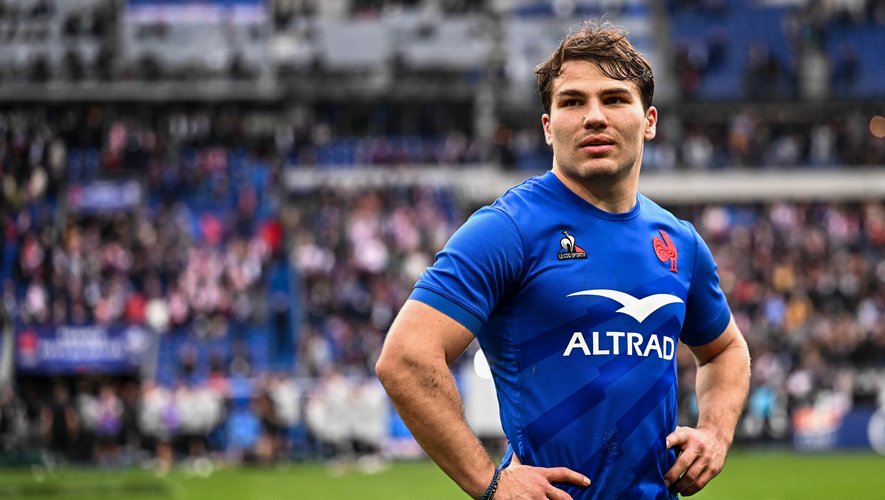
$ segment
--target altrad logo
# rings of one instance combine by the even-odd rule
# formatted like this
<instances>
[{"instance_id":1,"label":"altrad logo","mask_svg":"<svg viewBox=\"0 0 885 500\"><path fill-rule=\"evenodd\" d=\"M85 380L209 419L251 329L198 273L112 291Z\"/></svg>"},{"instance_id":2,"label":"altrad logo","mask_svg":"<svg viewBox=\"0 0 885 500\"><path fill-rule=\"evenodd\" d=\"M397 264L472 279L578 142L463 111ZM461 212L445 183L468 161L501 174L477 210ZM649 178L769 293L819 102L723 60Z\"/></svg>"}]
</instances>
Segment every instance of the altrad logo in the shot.
<instances>
[{"instance_id":1,"label":"altrad logo","mask_svg":"<svg viewBox=\"0 0 885 500\"><path fill-rule=\"evenodd\" d=\"M580 296L598 296L608 298L621 304L622 307L616 310L616 312L626 314L641 323L650 315L659 309L669 304L678 303L685 303L682 299L674 295L662 293L647 296L640 299L627 293L615 290L605 289L595 289L591 290L584 290L568 294L567 297Z\"/></svg>"}]
</instances>

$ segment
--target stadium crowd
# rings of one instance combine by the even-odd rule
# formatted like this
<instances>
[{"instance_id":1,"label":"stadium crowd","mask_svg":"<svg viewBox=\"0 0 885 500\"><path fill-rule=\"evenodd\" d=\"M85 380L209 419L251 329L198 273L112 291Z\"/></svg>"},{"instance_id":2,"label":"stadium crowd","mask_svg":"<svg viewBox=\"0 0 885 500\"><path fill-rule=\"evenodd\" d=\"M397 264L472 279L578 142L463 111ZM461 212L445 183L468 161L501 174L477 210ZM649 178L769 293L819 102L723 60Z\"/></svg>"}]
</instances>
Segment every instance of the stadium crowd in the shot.
<instances>
[{"instance_id":1,"label":"stadium crowd","mask_svg":"<svg viewBox=\"0 0 885 500\"><path fill-rule=\"evenodd\" d=\"M885 142L870 131L870 117L860 112L852 111L837 112L824 118L802 119L766 116L763 110L748 106L731 112L720 120L709 120L707 116L694 116L671 109L662 110L656 139L646 145L643 168L647 171L697 171L739 168L765 170L803 168L846 168L881 165L885 160ZM516 165L527 170L535 169L549 154L541 132L533 129L520 129L511 133L504 158L512 158Z\"/></svg>"},{"instance_id":2,"label":"stadium crowd","mask_svg":"<svg viewBox=\"0 0 885 500\"><path fill-rule=\"evenodd\" d=\"M760 441L788 437L792 420L799 409L833 404L840 413L857 406L877 407L885 404L885 332L881 321L885 305L885 261L881 252L885 245L885 205L881 200L859 203L772 203L748 206L710 206L676 210L695 221L717 259L722 285L753 354L754 364L750 401L741 425L741 437ZM692 404L690 359L684 358L680 397L688 421L693 420Z\"/></svg>"},{"instance_id":3,"label":"stadium crowd","mask_svg":"<svg viewBox=\"0 0 885 500\"><path fill-rule=\"evenodd\" d=\"M861 203L772 203L734 206L674 207L678 213L695 221L717 258L723 287L754 356L754 380L744 439L787 438L790 414L798 408L812 406L824 398L838 395L848 406L885 404L885 331L880 320L885 309L883 249L885 245L885 205L880 200ZM389 240L375 266L376 276L388 282L381 290L396 290L401 294L386 302L387 293L369 293L353 275L369 271L358 263L358 253L368 249L354 244L353 232L364 234L363 200L340 215L341 198L325 194L322 205L307 210L302 217L309 222L294 250L301 270L312 276L305 280L311 321L308 348L302 350L309 366L327 364L361 369L377 348L386 323L419 272L432 260L434 244L405 246ZM378 217L371 218L378 234L384 234L385 221L404 220L395 192L373 192L362 195L362 200L371 199ZM683 418L692 421L693 363L685 351L681 363ZM443 238L452 224L439 217L436 226L420 225L423 230L437 228ZM320 238L310 237L316 227L333 228ZM329 300L328 290L339 290L338 305ZM356 335L364 350L354 355L354 331ZM335 219L348 222L329 224L329 210L336 214ZM353 262L344 269L334 264ZM424 233L426 241L433 241L430 233Z\"/></svg>"},{"instance_id":4,"label":"stadium crowd","mask_svg":"<svg viewBox=\"0 0 885 500\"><path fill-rule=\"evenodd\" d=\"M307 376L318 376L334 367L366 376L371 376L385 334L399 308L411 292L411 287L419 274L431 264L435 253L446 241L463 215L451 191L428 188L402 188L358 193L324 192L312 195L303 193L293 195L298 198L299 224L293 230L292 258L301 274L304 288L304 331L300 350Z\"/></svg>"},{"instance_id":5,"label":"stadium crowd","mask_svg":"<svg viewBox=\"0 0 885 500\"><path fill-rule=\"evenodd\" d=\"M262 155L260 141L244 144L242 149L220 147L218 141L234 144L222 120L209 127L208 114L170 116L168 128L156 129L130 119L115 121L105 131L92 129L85 118L81 126L42 128L43 119L12 111L0 119L0 153L3 176L3 324L10 327L80 325L146 325L172 347L172 361L157 359L157 376L138 379L136 374L21 376L14 387L4 386L0 432L3 454L44 450L39 460L51 464L89 461L104 465L152 462L160 472L168 470L177 456L201 471L214 461L267 463L281 457L359 457L370 471L382 465L378 456L389 412L380 385L364 375L370 363L364 354L357 378L345 365L347 376L336 375L338 367L317 358L303 364L311 378L273 375L274 349L286 349L285 339L272 342L264 352L239 353L239 340L252 332L245 324L262 323L276 328L280 337L293 335L286 323L278 321L268 267L287 256L282 218L298 219L293 207L277 208L272 169ZM143 196L131 208L80 211L70 193L95 181L118 181L142 177ZM358 288L359 272L379 273L378 253L385 250L371 226L375 205L361 202L364 228L353 230L353 244L361 249L353 277ZM434 206L413 213L407 210L419 197L405 198L399 203L403 220L396 237L411 246L416 223L438 228L434 246L446 235L446 226L438 226ZM307 279L322 279L312 272L326 269L304 252L299 252ZM380 344L385 315L382 304L375 307L374 342ZM351 333L353 362L369 350ZM388 286L379 275L371 290L353 290L364 296ZM385 300L389 309L404 298L399 289ZM352 296L344 296L354 311L364 306ZM358 328L366 345L374 340L363 327ZM309 335L305 348L318 339Z\"/></svg>"},{"instance_id":6,"label":"stadium crowd","mask_svg":"<svg viewBox=\"0 0 885 500\"><path fill-rule=\"evenodd\" d=\"M63 132L32 129L33 123L18 124L14 113L1 126L10 147L4 149L4 169L9 171L5 201L22 211L4 214L7 235L19 241L18 257L5 288L7 303L19 302L15 318L23 324L148 324L160 331L223 315L247 322L264 301L257 296L264 288L264 272L275 254L281 254L283 243L280 224L267 207L267 167L257 160L249 164L238 151L188 142L194 134L185 133L160 140L160 149L173 146L180 156L172 165L158 163L163 151L155 150L157 140L151 132L117 123L110 126L100 149L78 149L65 143ZM101 178L133 179L142 170L147 170L145 200L126 207L99 207L89 211L78 209L77 189Z\"/></svg>"},{"instance_id":7,"label":"stadium crowd","mask_svg":"<svg viewBox=\"0 0 885 500\"><path fill-rule=\"evenodd\" d=\"M204 459L267 462L288 457L354 456L358 450L378 451L388 433L387 414L380 411L371 432L339 415L366 414L346 408L344 396L372 386L372 368L384 334L415 279L470 210L447 188L419 187L282 193L273 189L292 146L236 128L249 120L234 112L220 120L207 111L169 114L158 126L131 118L112 120L106 132L90 128L90 117L102 111L89 108L79 119L51 120L16 111L0 114L0 154L3 171L3 314L13 324L148 324L166 338L183 338L167 379L20 380L16 391L4 390L2 430L6 449L24 446L49 449L63 459L119 463L137 459L154 460L159 470L167 470L177 456L205 466ZM781 203L735 206L674 207L697 224L718 258L722 283L755 357L753 391L740 436L744 440L789 438L791 415L798 409L834 398L844 406L883 403L885 341L882 249L885 245L885 204L872 201L863 203ZM302 318L293 372L279 377L267 366L257 369L231 345L207 358L196 353L203 339L235 339L227 325L269 320L266 269L276 257L287 260L300 278ZM133 175L133 164L146 174L144 200L125 214L80 214L65 205L69 188L101 178L118 179ZM692 369L681 371L685 419L691 419ZM724 147L725 165L755 163L759 158L741 158ZM834 165L849 153L835 140ZM867 139L874 152L882 143Z\"/></svg>"},{"instance_id":8,"label":"stadium crowd","mask_svg":"<svg viewBox=\"0 0 885 500\"><path fill-rule=\"evenodd\" d=\"M176 200L188 194L204 205L217 200L229 203L236 184L251 173L242 165L253 162L259 166L256 193L243 193L241 221L221 221L248 227L256 202L267 203L273 200L251 198L271 195L266 187L280 181L283 164L301 168L325 168L345 166L469 165L486 163L538 173L549 160L549 152L539 126L503 121L496 126L489 143L481 142L465 119L452 123L445 106L433 106L420 121L403 124L399 117L415 111L388 103L355 113L345 106L314 108L300 106L290 113L272 115L248 110L200 108L162 113L157 118L120 115L118 110L95 106L34 113L9 109L0 111L0 124L7 146L4 152L11 177L8 195L14 207L23 203L23 185L56 198L62 183L94 180L99 175L134 175L149 182L151 201L164 203L167 214L146 213L146 217L175 217ZM880 165L885 159L885 144L871 131L870 116L854 108L828 108L825 115L816 114L791 117L751 105L723 109L724 116L699 115L676 108L664 107L657 139L649 144L645 162L648 170L702 170L737 167L752 168L841 167ZM450 105L466 114L470 105L456 102ZM104 120L111 120L114 125L103 131ZM166 154L175 155L176 161L163 161ZM443 128L425 123L450 123ZM51 215L37 211L31 217Z\"/></svg>"}]
</instances>

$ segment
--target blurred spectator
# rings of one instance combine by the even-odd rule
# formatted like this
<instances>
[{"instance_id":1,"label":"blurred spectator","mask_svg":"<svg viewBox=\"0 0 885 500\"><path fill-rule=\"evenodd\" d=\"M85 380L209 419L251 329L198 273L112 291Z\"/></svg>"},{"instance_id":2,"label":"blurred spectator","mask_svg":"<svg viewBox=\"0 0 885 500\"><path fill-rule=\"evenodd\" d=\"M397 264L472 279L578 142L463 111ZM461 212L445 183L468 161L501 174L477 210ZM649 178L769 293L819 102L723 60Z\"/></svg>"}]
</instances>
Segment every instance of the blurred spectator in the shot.
<instances>
[{"instance_id":1,"label":"blurred spectator","mask_svg":"<svg viewBox=\"0 0 885 500\"><path fill-rule=\"evenodd\" d=\"M200 467L207 462L209 449L208 438L214 429L222 423L224 415L222 395L217 392L212 386L206 385L195 386L185 383L181 383L173 390L173 396L180 422L177 435L183 454L191 466Z\"/></svg>"},{"instance_id":2,"label":"blurred spectator","mask_svg":"<svg viewBox=\"0 0 885 500\"><path fill-rule=\"evenodd\" d=\"M61 383L56 383L52 386L51 401L43 409L41 420L50 452L57 454L57 458L65 462L71 462L78 458L78 446L83 445L80 441L80 417L70 398L70 394L66 386Z\"/></svg>"},{"instance_id":3,"label":"blurred spectator","mask_svg":"<svg viewBox=\"0 0 885 500\"><path fill-rule=\"evenodd\" d=\"M93 423L96 439L95 459L98 464L104 466L120 464L119 447L123 425L123 405L114 387L104 383L100 388L96 402L96 415Z\"/></svg>"},{"instance_id":4,"label":"blurred spectator","mask_svg":"<svg viewBox=\"0 0 885 500\"><path fill-rule=\"evenodd\" d=\"M385 467L385 460L382 454L383 445L390 428L389 421L390 410L386 392L375 377L366 377L360 381L356 381L353 388L352 404L353 424L353 447L360 468L367 473L377 473Z\"/></svg>"},{"instance_id":5,"label":"blurred spectator","mask_svg":"<svg viewBox=\"0 0 885 500\"><path fill-rule=\"evenodd\" d=\"M759 41L752 41L748 49L745 76L745 90L748 97L753 100L764 100L781 99L788 96L787 85L784 81L787 77L787 70L784 64L766 43Z\"/></svg>"},{"instance_id":6,"label":"blurred spectator","mask_svg":"<svg viewBox=\"0 0 885 500\"><path fill-rule=\"evenodd\" d=\"M350 404L351 382L335 369L329 369L314 389L308 396L306 410L306 421L308 428L320 445L323 457L328 459L334 473L340 474L353 458L352 439L352 422L355 417Z\"/></svg>"},{"instance_id":7,"label":"blurred spectator","mask_svg":"<svg viewBox=\"0 0 885 500\"><path fill-rule=\"evenodd\" d=\"M281 443L283 423L279 416L276 403L267 388L261 388L252 400L253 410L261 424L255 448L256 459L259 464L268 465L276 461L282 448Z\"/></svg>"},{"instance_id":8,"label":"blurred spectator","mask_svg":"<svg viewBox=\"0 0 885 500\"><path fill-rule=\"evenodd\" d=\"M26 420L27 412L23 402L10 385L0 386L0 454L11 454L26 448L28 435L28 426Z\"/></svg>"},{"instance_id":9,"label":"blurred spectator","mask_svg":"<svg viewBox=\"0 0 885 500\"><path fill-rule=\"evenodd\" d=\"M674 69L679 85L683 97L690 100L696 99L703 73L706 68L708 60L708 53L705 46L698 41L690 40L677 44L675 48Z\"/></svg>"},{"instance_id":10,"label":"blurred spectator","mask_svg":"<svg viewBox=\"0 0 885 500\"><path fill-rule=\"evenodd\" d=\"M858 81L860 70L860 65L856 49L850 42L845 42L841 45L838 55L832 63L832 94L837 96L842 95L851 95L855 89Z\"/></svg>"},{"instance_id":11,"label":"blurred spectator","mask_svg":"<svg viewBox=\"0 0 885 500\"><path fill-rule=\"evenodd\" d=\"M139 427L146 439L146 444L152 448L155 470L161 474L167 473L173 465L174 459L173 440L180 426L180 417L171 392L168 388L158 385L152 380L147 380L142 383L142 392L139 416Z\"/></svg>"}]
</instances>

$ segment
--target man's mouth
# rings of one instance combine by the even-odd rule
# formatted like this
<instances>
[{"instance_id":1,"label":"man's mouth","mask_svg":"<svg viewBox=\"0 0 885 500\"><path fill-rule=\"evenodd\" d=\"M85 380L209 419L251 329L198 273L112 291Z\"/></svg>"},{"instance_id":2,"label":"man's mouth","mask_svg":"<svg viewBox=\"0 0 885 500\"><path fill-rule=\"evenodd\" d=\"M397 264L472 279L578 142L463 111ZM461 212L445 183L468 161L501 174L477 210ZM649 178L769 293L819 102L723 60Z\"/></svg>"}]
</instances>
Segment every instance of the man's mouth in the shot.
<instances>
[{"instance_id":1,"label":"man's mouth","mask_svg":"<svg viewBox=\"0 0 885 500\"><path fill-rule=\"evenodd\" d=\"M614 141L606 137L589 137L580 142L580 149L586 153L591 154L601 154L610 151L614 146Z\"/></svg>"}]
</instances>

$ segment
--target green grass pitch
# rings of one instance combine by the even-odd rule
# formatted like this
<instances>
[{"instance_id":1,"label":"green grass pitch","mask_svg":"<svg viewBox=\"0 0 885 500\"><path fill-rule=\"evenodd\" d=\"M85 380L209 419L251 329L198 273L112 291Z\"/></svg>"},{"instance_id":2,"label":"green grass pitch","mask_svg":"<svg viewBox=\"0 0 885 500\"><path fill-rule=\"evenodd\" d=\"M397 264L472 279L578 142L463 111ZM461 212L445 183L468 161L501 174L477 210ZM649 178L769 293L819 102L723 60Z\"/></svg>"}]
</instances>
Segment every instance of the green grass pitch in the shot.
<instances>
[{"instance_id":1,"label":"green grass pitch","mask_svg":"<svg viewBox=\"0 0 885 500\"><path fill-rule=\"evenodd\" d=\"M27 469L0 469L0 499L98 499L103 500L158 499L191 500L206 499L261 500L288 499L435 500L468 498L429 461L397 462L381 473L369 475L353 469L334 475L322 464L296 464L264 468L252 467L217 469L208 477L200 477L178 468L162 478L142 469L110 470L88 469L67 469L49 473ZM885 457L869 454L832 454L804 455L736 450L730 455L725 471L694 498L723 500L736 499L772 500L849 498L854 499L885 499Z\"/></svg>"}]
</instances>

